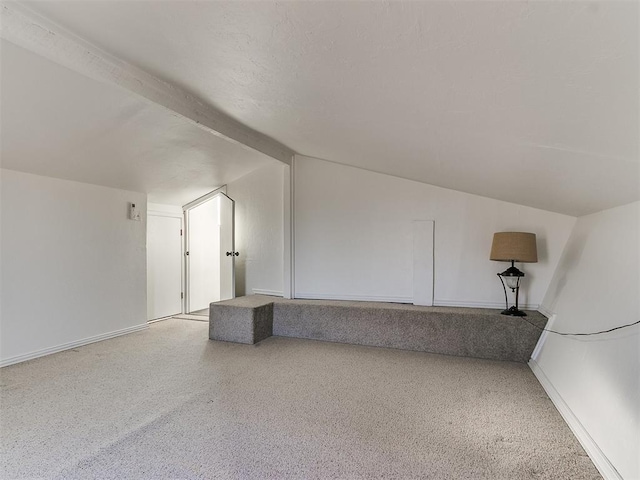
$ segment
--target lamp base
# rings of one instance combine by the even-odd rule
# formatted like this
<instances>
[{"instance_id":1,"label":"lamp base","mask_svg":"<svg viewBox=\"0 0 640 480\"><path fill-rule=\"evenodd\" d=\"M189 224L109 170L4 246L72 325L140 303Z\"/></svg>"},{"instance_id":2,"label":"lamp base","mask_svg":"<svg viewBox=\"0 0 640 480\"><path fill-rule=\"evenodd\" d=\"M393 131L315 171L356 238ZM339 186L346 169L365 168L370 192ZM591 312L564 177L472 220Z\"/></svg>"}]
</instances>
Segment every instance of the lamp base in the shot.
<instances>
[{"instance_id":1,"label":"lamp base","mask_svg":"<svg viewBox=\"0 0 640 480\"><path fill-rule=\"evenodd\" d=\"M525 312L518 309L514 306L512 306L506 310L504 310L500 313L503 315L515 316L522 317L527 316Z\"/></svg>"}]
</instances>

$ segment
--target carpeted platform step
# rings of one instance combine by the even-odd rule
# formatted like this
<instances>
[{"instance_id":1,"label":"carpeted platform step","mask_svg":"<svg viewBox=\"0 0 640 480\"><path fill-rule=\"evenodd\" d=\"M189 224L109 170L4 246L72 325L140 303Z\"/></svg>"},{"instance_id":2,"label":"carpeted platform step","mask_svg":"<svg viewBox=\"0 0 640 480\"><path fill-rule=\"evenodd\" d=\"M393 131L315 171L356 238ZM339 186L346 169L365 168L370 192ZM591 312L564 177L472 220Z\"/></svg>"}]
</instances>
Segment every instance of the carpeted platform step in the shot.
<instances>
[{"instance_id":1,"label":"carpeted platform step","mask_svg":"<svg viewBox=\"0 0 640 480\"><path fill-rule=\"evenodd\" d=\"M237 322L239 309L247 310L243 315L255 319L255 314L246 309L264 309L265 305L273 305L273 318L264 319L264 327L258 326L263 334L373 346L385 347L461 356L523 362L528 361L541 334L540 330L521 318L500 315L499 310L474 308L446 307L424 307L399 304L318 300L288 300L271 297L252 296L211 304L210 325L210 339L237 341L237 335L225 339L225 332L229 330L229 324ZM548 319L538 312L528 312L527 320L543 329ZM233 318L228 316L229 306L234 313ZM242 322L246 325L256 325L249 322Z\"/></svg>"}]
</instances>

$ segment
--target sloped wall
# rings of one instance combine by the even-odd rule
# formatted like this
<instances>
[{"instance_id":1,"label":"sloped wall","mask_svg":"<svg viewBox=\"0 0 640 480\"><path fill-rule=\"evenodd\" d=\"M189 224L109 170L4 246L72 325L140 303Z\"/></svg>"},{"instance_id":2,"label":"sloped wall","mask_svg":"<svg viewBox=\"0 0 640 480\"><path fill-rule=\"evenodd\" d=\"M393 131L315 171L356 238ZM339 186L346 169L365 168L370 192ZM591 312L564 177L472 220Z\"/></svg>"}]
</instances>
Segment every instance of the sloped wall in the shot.
<instances>
[{"instance_id":1,"label":"sloped wall","mask_svg":"<svg viewBox=\"0 0 640 480\"><path fill-rule=\"evenodd\" d=\"M640 348L640 325L593 337L573 337L548 334L534 362L602 452L625 479L640 478ZM562 332L590 332L606 330L619 325L631 323L640 319L640 202L634 203L579 218L543 302L544 308L557 316L550 328Z\"/></svg>"},{"instance_id":2,"label":"sloped wall","mask_svg":"<svg viewBox=\"0 0 640 480\"><path fill-rule=\"evenodd\" d=\"M493 232L514 230L537 233L540 263L520 265L527 275L520 301L532 308L537 308L543 298L575 221L572 217L468 194L302 156L296 156L294 209L295 221L295 297L375 300L411 302L413 293L413 239L412 220L435 220L434 301L436 305L485 306L499 308L504 307L504 294L496 273L508 267L506 263L489 261Z\"/></svg>"},{"instance_id":3,"label":"sloped wall","mask_svg":"<svg viewBox=\"0 0 640 480\"><path fill-rule=\"evenodd\" d=\"M142 194L2 169L1 174L1 270L0 363L5 364L65 348L84 341L126 332L146 326L146 195ZM141 221L128 220L128 202L134 202L141 209Z\"/></svg>"}]
</instances>

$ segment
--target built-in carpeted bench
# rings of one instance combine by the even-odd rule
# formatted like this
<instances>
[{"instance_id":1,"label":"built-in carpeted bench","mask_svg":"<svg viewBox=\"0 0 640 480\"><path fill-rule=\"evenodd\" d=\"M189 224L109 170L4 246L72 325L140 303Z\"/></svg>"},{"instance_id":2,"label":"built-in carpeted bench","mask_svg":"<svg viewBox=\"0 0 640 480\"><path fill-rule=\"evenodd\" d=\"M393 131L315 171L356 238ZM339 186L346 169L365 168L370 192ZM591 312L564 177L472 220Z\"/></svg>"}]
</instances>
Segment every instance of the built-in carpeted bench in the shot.
<instances>
[{"instance_id":1,"label":"built-in carpeted bench","mask_svg":"<svg viewBox=\"0 0 640 480\"><path fill-rule=\"evenodd\" d=\"M462 356L523 362L528 361L547 321L546 317L537 312L528 312L527 321L521 318L501 315L499 310L478 308L444 307L426 307L386 303L319 300L288 300L275 297L254 295L221 302L212 303L210 307L210 339L246 343L256 343L271 335L392 348ZM534 323L538 328L527 322Z\"/></svg>"},{"instance_id":2,"label":"built-in carpeted bench","mask_svg":"<svg viewBox=\"0 0 640 480\"><path fill-rule=\"evenodd\" d=\"M274 301L273 297L255 295L251 295L220 302L211 303L209 317L209 335L210 339L250 344L254 344L272 335L273 329L273 311Z\"/></svg>"}]
</instances>

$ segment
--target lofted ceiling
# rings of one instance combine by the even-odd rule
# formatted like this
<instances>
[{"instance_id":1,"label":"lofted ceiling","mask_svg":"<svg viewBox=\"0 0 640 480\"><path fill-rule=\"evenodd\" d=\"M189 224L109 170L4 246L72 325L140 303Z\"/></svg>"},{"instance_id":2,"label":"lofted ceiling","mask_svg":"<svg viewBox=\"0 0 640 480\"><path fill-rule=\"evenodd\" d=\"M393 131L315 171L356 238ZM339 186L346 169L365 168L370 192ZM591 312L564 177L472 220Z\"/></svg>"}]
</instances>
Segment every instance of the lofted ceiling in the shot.
<instances>
[{"instance_id":1,"label":"lofted ceiling","mask_svg":"<svg viewBox=\"0 0 640 480\"><path fill-rule=\"evenodd\" d=\"M53 1L27 3L32 9L114 55L184 89L229 116L303 154L462 191L572 215L582 215L640 199L639 106L639 4L635 2L553 2L379 1L375 2L275 1L149 1ZM172 168L180 175L179 161Z\"/></svg>"},{"instance_id":2,"label":"lofted ceiling","mask_svg":"<svg viewBox=\"0 0 640 480\"><path fill-rule=\"evenodd\" d=\"M134 191L147 193L150 202L181 206L274 160L207 132L182 118L125 90L90 79L3 40L0 44L2 55L2 67L0 75L2 141L0 148L3 168Z\"/></svg>"}]
</instances>

